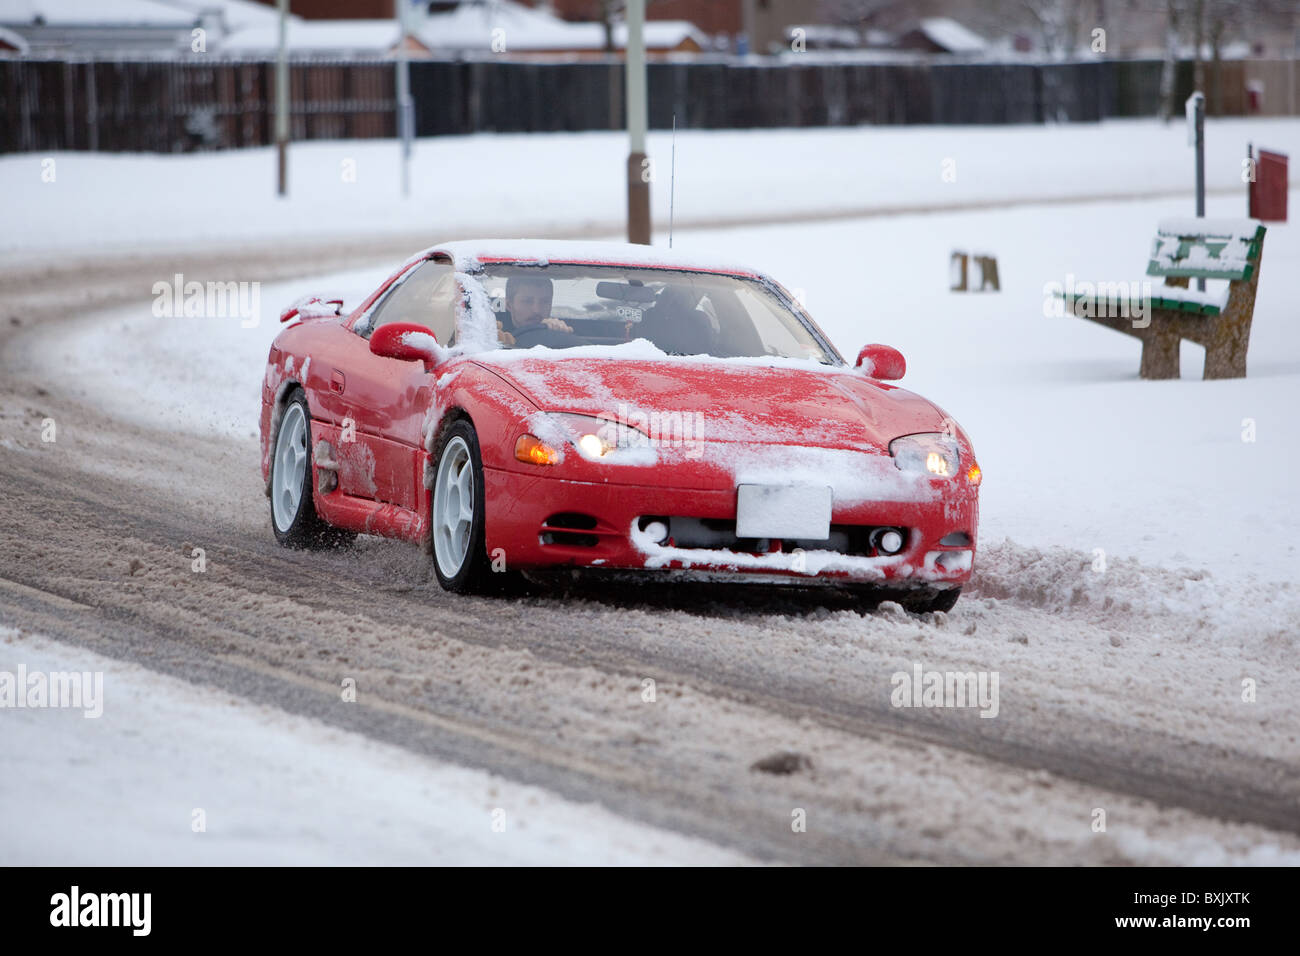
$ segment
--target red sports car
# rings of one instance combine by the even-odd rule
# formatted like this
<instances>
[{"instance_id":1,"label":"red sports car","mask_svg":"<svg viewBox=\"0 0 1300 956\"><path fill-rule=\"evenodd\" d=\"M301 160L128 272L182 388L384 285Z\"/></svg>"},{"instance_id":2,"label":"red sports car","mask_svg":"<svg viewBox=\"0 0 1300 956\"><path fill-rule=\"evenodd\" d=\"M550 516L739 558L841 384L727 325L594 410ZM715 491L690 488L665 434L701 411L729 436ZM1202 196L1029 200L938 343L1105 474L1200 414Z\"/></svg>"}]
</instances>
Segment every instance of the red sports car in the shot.
<instances>
[{"instance_id":1,"label":"red sports car","mask_svg":"<svg viewBox=\"0 0 1300 956\"><path fill-rule=\"evenodd\" d=\"M826 584L862 589L871 601L891 597L916 610L951 608L973 569L980 470L967 434L935 404L889 383L905 374L903 355L884 345L867 345L850 367L796 300L775 281L750 269L633 245L482 240L438 245L411 258L349 315L338 300L304 299L281 314L289 324L270 348L262 389L262 463L275 535L283 545L317 546L365 532L424 543L441 586L455 592L485 589L498 573L563 567L695 578Z\"/></svg>"}]
</instances>

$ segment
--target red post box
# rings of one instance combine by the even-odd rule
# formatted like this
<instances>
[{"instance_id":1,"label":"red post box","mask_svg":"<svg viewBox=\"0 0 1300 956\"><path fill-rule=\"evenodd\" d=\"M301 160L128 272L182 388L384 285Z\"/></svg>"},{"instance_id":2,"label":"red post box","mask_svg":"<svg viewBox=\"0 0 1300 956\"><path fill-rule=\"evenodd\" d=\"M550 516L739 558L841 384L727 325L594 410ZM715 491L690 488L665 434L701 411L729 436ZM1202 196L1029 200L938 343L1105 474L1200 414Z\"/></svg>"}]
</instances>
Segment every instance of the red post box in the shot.
<instances>
[{"instance_id":1,"label":"red post box","mask_svg":"<svg viewBox=\"0 0 1300 956\"><path fill-rule=\"evenodd\" d=\"M1287 218L1288 160L1286 155L1260 149L1255 161L1254 178L1249 184L1249 216L1260 221L1273 222L1285 222Z\"/></svg>"}]
</instances>

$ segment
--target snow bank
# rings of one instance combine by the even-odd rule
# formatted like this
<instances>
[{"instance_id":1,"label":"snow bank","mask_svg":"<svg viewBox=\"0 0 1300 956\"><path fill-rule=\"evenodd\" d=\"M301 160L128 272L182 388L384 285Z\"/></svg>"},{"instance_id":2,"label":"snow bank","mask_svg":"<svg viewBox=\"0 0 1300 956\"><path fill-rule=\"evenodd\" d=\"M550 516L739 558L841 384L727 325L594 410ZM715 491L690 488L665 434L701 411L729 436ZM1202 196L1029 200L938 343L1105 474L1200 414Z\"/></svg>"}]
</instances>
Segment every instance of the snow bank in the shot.
<instances>
[{"instance_id":1,"label":"snow bank","mask_svg":"<svg viewBox=\"0 0 1300 956\"><path fill-rule=\"evenodd\" d=\"M105 711L98 720L83 720L80 711L19 709L4 712L5 732L0 738L0 855L7 865L373 865L736 864L747 858L700 841L625 820L595 804L575 804L542 789L440 762L342 730L39 637L0 627L0 670L13 671L20 660L31 671L98 671L104 673ZM205 830L195 832L196 811L202 811Z\"/></svg>"}]
</instances>

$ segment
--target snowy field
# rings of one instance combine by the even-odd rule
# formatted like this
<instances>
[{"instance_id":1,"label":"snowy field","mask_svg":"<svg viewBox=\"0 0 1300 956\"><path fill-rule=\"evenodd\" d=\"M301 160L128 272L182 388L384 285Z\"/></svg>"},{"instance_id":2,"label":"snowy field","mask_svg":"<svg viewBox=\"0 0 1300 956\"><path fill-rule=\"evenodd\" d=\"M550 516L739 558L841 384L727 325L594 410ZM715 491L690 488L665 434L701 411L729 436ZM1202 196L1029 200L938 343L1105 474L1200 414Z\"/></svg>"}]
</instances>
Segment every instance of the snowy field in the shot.
<instances>
[{"instance_id":1,"label":"snowy field","mask_svg":"<svg viewBox=\"0 0 1300 956\"><path fill-rule=\"evenodd\" d=\"M275 153L269 149L177 156L62 153L0 156L0 190L6 198L6 228L0 231L0 253L27 259L54 251L107 253L286 237L357 237L385 231L427 235L428 241L493 233L520 236L619 230L625 214L626 135L604 133L484 135L419 140L412 163L412 197L401 199L398 147L391 141L311 142L290 147L289 198L275 198ZM1134 120L1044 127L876 127L802 130L680 131L676 139L676 221L684 225L758 221L774 217L808 220L883 210L907 210L1079 197L1164 195L1191 188L1193 160L1183 124ZM1300 123L1285 119L1212 119L1207 121L1207 187L1212 191L1239 191L1247 143L1300 156ZM655 220L666 225L669 215L670 134L656 131L647 138L654 182L651 195Z\"/></svg>"},{"instance_id":2,"label":"snowy field","mask_svg":"<svg viewBox=\"0 0 1300 956\"><path fill-rule=\"evenodd\" d=\"M1123 603L1125 667L1161 693L1205 701L1219 676L1267 672L1273 688L1295 685L1300 598L1294 571L1300 535L1293 480L1300 467L1300 336L1292 293L1300 247L1292 226L1269 226L1246 380L1201 382L1201 348L1184 343L1182 381L1146 382L1137 379L1139 342L1086 321L1044 315L1046 283L1142 280L1156 221L1190 212L1192 198L1164 195L1190 186L1192 161L1181 123L1124 122L1095 127L679 133L676 249L754 263L797 293L848 359L867 341L896 345L909 361L903 385L939 403L970 432L984 473L976 593L957 606L982 628L965 653L992 636L1008 654L995 599L1012 594L1043 607L1083 601L1111 628ZM257 238L427 231L429 241L487 234L605 233L622 211L618 175L626 140L611 134L430 140L418 144L415 202L399 203L393 144L316 144L293 148L295 197L282 205L270 198L271 155L265 151L181 158L58 155L56 184L40 183L38 156L0 158L0 181L16 206L0 247L15 262L56 249L72 255L161 245L166 236L183 245ZM261 320L157 318L142 288L140 304L81 319L32 357L122 418L245 441L254 468L259 379L281 306L306 292L338 293L354 304L398 264L388 261L261 287ZM502 860L568 859L576 847L592 862L727 862L724 853L669 836L650 850L615 818L599 818L610 845L590 848L563 800L532 792L538 842L513 844ZM202 742L204 708L230 708L262 742L257 786L275 787L275 748L302 748L310 760L359 759L348 736L176 686L160 699L187 703L176 732ZM364 774L390 803L374 810L380 818L402 820L425 793L444 794L457 813L478 814L491 802L487 776L406 761L396 752L374 755ZM1244 215L1240 170L1246 141L1300 156L1300 122L1210 121L1209 216ZM1021 665L1050 674L1094 669L1093 649L1072 647L1063 631L1014 650ZM949 293L949 255L956 249L998 257L1001 292ZM66 732L68 749L88 754L87 786L100 770L82 727L17 724L22 739ZM336 859L305 829L275 848L276 861L327 862ZM237 859L242 838L271 822L258 816L210 841L214 861ZM1295 748L1296 704L1273 697L1261 716ZM184 777L154 799L141 795L142 819L185 804ZM385 849L370 862L403 862L402 841L362 833ZM448 859L479 859L496 833L448 850ZM167 710L153 701L126 710L144 728ZM1104 705L1104 693L1091 686L1077 689L1081 708ZM36 647L53 663L82 655L51 644ZM664 167L654 194L657 217L668 215ZM339 183L340 162L357 158L358 183ZM1034 205L944 210L994 200ZM665 163L668 137L656 134L650 150ZM945 158L956 159L956 183L941 180ZM221 764L184 763L196 779ZM145 686L156 678L143 671L121 676ZM804 211L807 221L760 224ZM845 219L847 210L896 212ZM270 815L297 813L290 798ZM171 279L161 256L158 280Z\"/></svg>"}]
</instances>

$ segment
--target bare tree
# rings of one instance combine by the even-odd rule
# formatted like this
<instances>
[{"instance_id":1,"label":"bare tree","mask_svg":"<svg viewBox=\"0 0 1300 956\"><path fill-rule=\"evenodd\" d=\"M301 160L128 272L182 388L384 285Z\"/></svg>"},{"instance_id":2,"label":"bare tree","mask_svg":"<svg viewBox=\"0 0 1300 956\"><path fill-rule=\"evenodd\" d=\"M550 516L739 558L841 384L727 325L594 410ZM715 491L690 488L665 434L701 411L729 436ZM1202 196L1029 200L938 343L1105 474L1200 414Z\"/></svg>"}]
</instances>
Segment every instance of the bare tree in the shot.
<instances>
[{"instance_id":1,"label":"bare tree","mask_svg":"<svg viewBox=\"0 0 1300 956\"><path fill-rule=\"evenodd\" d=\"M625 21L626 0L593 0L592 7L593 19L597 20L602 24L604 35L604 52L611 54L616 53L615 31L616 25ZM647 11L662 0L646 0Z\"/></svg>"},{"instance_id":2,"label":"bare tree","mask_svg":"<svg viewBox=\"0 0 1300 956\"><path fill-rule=\"evenodd\" d=\"M1193 56L1194 60L1193 83L1193 90L1204 92L1206 88L1205 79L1205 66L1202 54L1202 50L1205 39L1205 0L1191 0L1191 8L1190 12L1193 26Z\"/></svg>"},{"instance_id":3,"label":"bare tree","mask_svg":"<svg viewBox=\"0 0 1300 956\"><path fill-rule=\"evenodd\" d=\"M1077 45L1084 4L1081 0L1022 0L1022 7L1029 13L1038 29L1044 52L1057 59L1062 59L1074 52Z\"/></svg>"},{"instance_id":4,"label":"bare tree","mask_svg":"<svg viewBox=\"0 0 1300 956\"><path fill-rule=\"evenodd\" d=\"M1186 14L1186 0L1167 0L1166 7L1167 18L1166 22L1164 58L1162 66L1159 94L1160 102L1160 118L1167 123L1172 118L1175 108L1174 99L1180 30Z\"/></svg>"},{"instance_id":5,"label":"bare tree","mask_svg":"<svg viewBox=\"0 0 1300 956\"><path fill-rule=\"evenodd\" d=\"M1204 29L1211 49L1211 60L1207 96L1207 111L1212 115L1220 115L1223 110L1222 67L1222 49L1230 37L1239 31L1244 21L1243 4L1238 0L1205 0L1204 8L1205 24ZM1198 65L1201 59L1198 52Z\"/></svg>"},{"instance_id":6,"label":"bare tree","mask_svg":"<svg viewBox=\"0 0 1300 956\"><path fill-rule=\"evenodd\" d=\"M900 0L821 0L820 11L824 23L836 26L850 27L857 31L860 45L866 45L867 35L870 30L880 25L885 16L901 5Z\"/></svg>"},{"instance_id":7,"label":"bare tree","mask_svg":"<svg viewBox=\"0 0 1300 956\"><path fill-rule=\"evenodd\" d=\"M616 21L622 18L626 5L624 0L599 0L599 13L604 32L604 49L606 53L614 53L616 49L614 30Z\"/></svg>"}]
</instances>

